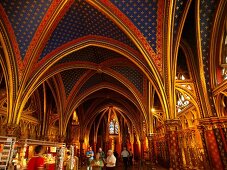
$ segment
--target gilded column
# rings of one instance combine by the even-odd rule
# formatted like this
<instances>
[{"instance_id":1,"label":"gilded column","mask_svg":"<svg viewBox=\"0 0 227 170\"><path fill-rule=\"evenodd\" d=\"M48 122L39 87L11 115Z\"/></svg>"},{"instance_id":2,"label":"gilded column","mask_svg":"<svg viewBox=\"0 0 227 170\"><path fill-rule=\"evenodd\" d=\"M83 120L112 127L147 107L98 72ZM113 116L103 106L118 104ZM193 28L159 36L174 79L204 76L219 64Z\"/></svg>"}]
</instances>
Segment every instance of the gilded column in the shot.
<instances>
[{"instance_id":1,"label":"gilded column","mask_svg":"<svg viewBox=\"0 0 227 170\"><path fill-rule=\"evenodd\" d=\"M79 154L80 158L80 167L82 167L82 160L83 156L84 152L83 154L83 149L84 139L79 139L80 147L80 156Z\"/></svg>"},{"instance_id":2,"label":"gilded column","mask_svg":"<svg viewBox=\"0 0 227 170\"><path fill-rule=\"evenodd\" d=\"M214 130L213 128L214 136L215 136L219 151L221 159L221 161L223 165L224 169L227 169L227 148L226 139L224 137L222 129L223 124L219 123L221 124L216 124L213 126Z\"/></svg>"},{"instance_id":3,"label":"gilded column","mask_svg":"<svg viewBox=\"0 0 227 170\"><path fill-rule=\"evenodd\" d=\"M198 131L194 128L192 128L191 130L190 128L191 143L192 155L191 155L194 162L194 166L200 168L198 169L202 169L200 166L200 159L199 146L201 146L201 142L200 145L198 140L197 142L196 135L197 133L198 135Z\"/></svg>"},{"instance_id":4,"label":"gilded column","mask_svg":"<svg viewBox=\"0 0 227 170\"><path fill-rule=\"evenodd\" d=\"M95 154L96 152L97 142L94 141L94 143L93 150Z\"/></svg>"},{"instance_id":5,"label":"gilded column","mask_svg":"<svg viewBox=\"0 0 227 170\"><path fill-rule=\"evenodd\" d=\"M187 159L188 160L187 154L185 154L185 147L186 149L185 144L185 140L184 142L185 136L185 131L182 130L179 134L178 132L179 147L181 151L182 155L182 159L183 165L184 167L187 163Z\"/></svg>"},{"instance_id":6,"label":"gilded column","mask_svg":"<svg viewBox=\"0 0 227 170\"><path fill-rule=\"evenodd\" d=\"M141 160L145 159L144 158L144 139L140 139L140 144L141 156Z\"/></svg>"},{"instance_id":7,"label":"gilded column","mask_svg":"<svg viewBox=\"0 0 227 170\"><path fill-rule=\"evenodd\" d=\"M205 128L207 128L205 133L207 141L208 150L211 157L213 167L215 170L219 170L224 169L222 163L221 158L219 153L218 144L216 140L215 134L214 133L214 129L213 131L212 126L208 126Z\"/></svg>"},{"instance_id":8,"label":"gilded column","mask_svg":"<svg viewBox=\"0 0 227 170\"><path fill-rule=\"evenodd\" d=\"M174 169L175 170L182 169L183 166L181 153L180 150L178 142L178 130L180 127L179 120L170 120L166 121L166 131L169 152L170 162L170 168Z\"/></svg>"},{"instance_id":9,"label":"gilded column","mask_svg":"<svg viewBox=\"0 0 227 170\"><path fill-rule=\"evenodd\" d=\"M226 164L227 165L226 161L227 161L225 148L226 144L226 139L223 140L223 131L220 131L221 128L222 130L222 126L225 127L227 122L227 118L222 118L214 117L212 118L200 119L200 125L204 127L204 133L206 144L206 145L210 160L210 166L214 169L225 169L227 168Z\"/></svg>"},{"instance_id":10,"label":"gilded column","mask_svg":"<svg viewBox=\"0 0 227 170\"><path fill-rule=\"evenodd\" d=\"M152 166L154 166L156 162L155 151L155 146L154 148L155 140L154 142L155 138L155 134L150 134L147 136L148 140L149 154L149 155Z\"/></svg>"},{"instance_id":11,"label":"gilded column","mask_svg":"<svg viewBox=\"0 0 227 170\"><path fill-rule=\"evenodd\" d=\"M82 158L83 152L83 147L84 139L80 139L79 141L80 145L80 158Z\"/></svg>"},{"instance_id":12,"label":"gilded column","mask_svg":"<svg viewBox=\"0 0 227 170\"><path fill-rule=\"evenodd\" d=\"M104 141L104 149L106 153L110 148L109 147L109 141Z\"/></svg>"}]
</instances>

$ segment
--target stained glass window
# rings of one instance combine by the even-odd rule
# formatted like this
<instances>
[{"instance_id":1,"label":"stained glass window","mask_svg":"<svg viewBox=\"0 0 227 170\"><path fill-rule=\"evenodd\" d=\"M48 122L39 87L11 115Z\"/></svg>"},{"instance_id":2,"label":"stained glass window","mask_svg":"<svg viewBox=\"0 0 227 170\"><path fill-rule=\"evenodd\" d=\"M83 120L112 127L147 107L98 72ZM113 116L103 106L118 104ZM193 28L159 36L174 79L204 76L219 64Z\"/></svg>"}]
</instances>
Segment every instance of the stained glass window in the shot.
<instances>
[{"instance_id":1,"label":"stained glass window","mask_svg":"<svg viewBox=\"0 0 227 170\"><path fill-rule=\"evenodd\" d=\"M223 53L222 57L223 55L222 64L223 68L222 69L222 75L224 80L227 80L227 30L225 33L224 46Z\"/></svg>"},{"instance_id":2,"label":"stained glass window","mask_svg":"<svg viewBox=\"0 0 227 170\"><path fill-rule=\"evenodd\" d=\"M109 134L118 134L119 132L119 125L117 121L115 120L111 120L109 124Z\"/></svg>"},{"instance_id":3,"label":"stained glass window","mask_svg":"<svg viewBox=\"0 0 227 170\"><path fill-rule=\"evenodd\" d=\"M114 122L112 120L109 125L109 134L114 134L114 128L115 130L114 126Z\"/></svg>"},{"instance_id":4,"label":"stained glass window","mask_svg":"<svg viewBox=\"0 0 227 170\"><path fill-rule=\"evenodd\" d=\"M188 95L184 94L184 95L178 91L176 92L177 98L177 104L176 105L178 113L180 112L190 104L189 100L190 98Z\"/></svg>"}]
</instances>

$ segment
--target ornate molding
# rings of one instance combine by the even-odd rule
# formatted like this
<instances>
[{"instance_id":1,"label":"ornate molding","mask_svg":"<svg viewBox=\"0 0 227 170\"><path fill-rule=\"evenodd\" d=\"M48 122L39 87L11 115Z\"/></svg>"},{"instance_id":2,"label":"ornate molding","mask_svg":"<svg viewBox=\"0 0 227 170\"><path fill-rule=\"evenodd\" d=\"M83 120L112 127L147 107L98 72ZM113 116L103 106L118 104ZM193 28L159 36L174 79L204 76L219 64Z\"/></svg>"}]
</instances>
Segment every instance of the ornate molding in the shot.
<instances>
[{"instance_id":1,"label":"ornate molding","mask_svg":"<svg viewBox=\"0 0 227 170\"><path fill-rule=\"evenodd\" d=\"M166 120L165 122L166 130L169 131L176 131L181 129L181 124L179 119L174 119L172 120Z\"/></svg>"},{"instance_id":2,"label":"ornate molding","mask_svg":"<svg viewBox=\"0 0 227 170\"><path fill-rule=\"evenodd\" d=\"M199 126L200 130L202 128L206 130L210 130L218 128L226 128L227 126L227 117L220 117L222 118L216 117L209 117L211 118L200 119L199 122Z\"/></svg>"}]
</instances>

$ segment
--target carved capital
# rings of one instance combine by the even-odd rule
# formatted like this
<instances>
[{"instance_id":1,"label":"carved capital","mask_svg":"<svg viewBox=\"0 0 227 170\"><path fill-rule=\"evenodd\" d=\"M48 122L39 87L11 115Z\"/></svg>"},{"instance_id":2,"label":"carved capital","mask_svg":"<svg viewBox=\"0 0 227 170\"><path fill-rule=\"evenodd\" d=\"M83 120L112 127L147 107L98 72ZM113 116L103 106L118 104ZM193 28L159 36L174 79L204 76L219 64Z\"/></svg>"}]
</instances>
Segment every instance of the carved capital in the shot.
<instances>
[{"instance_id":1,"label":"carved capital","mask_svg":"<svg viewBox=\"0 0 227 170\"><path fill-rule=\"evenodd\" d=\"M212 117L210 118L200 119L199 122L199 124L205 128L205 130L210 130L218 128L226 128L227 126L227 118L223 117L224 118Z\"/></svg>"},{"instance_id":2,"label":"carved capital","mask_svg":"<svg viewBox=\"0 0 227 170\"><path fill-rule=\"evenodd\" d=\"M41 135L39 138L40 140L47 141L49 140L49 137L45 135Z\"/></svg>"},{"instance_id":3,"label":"carved capital","mask_svg":"<svg viewBox=\"0 0 227 170\"><path fill-rule=\"evenodd\" d=\"M155 140L156 136L156 134L154 133L149 134L147 135L147 139L151 141L154 140Z\"/></svg>"},{"instance_id":4,"label":"carved capital","mask_svg":"<svg viewBox=\"0 0 227 170\"><path fill-rule=\"evenodd\" d=\"M166 129L168 131L176 131L181 129L181 127L180 120L176 119L172 120L169 120L165 121Z\"/></svg>"},{"instance_id":5,"label":"carved capital","mask_svg":"<svg viewBox=\"0 0 227 170\"><path fill-rule=\"evenodd\" d=\"M20 135L20 127L18 125L12 124L10 124L6 126L6 131L7 135L6 133L7 136L15 137L19 137Z\"/></svg>"},{"instance_id":6,"label":"carved capital","mask_svg":"<svg viewBox=\"0 0 227 170\"><path fill-rule=\"evenodd\" d=\"M84 143L84 139L80 139L79 142L83 144Z\"/></svg>"},{"instance_id":7,"label":"carved capital","mask_svg":"<svg viewBox=\"0 0 227 170\"><path fill-rule=\"evenodd\" d=\"M58 139L59 141L59 142L63 143L65 141L66 137L65 135L59 135Z\"/></svg>"}]
</instances>

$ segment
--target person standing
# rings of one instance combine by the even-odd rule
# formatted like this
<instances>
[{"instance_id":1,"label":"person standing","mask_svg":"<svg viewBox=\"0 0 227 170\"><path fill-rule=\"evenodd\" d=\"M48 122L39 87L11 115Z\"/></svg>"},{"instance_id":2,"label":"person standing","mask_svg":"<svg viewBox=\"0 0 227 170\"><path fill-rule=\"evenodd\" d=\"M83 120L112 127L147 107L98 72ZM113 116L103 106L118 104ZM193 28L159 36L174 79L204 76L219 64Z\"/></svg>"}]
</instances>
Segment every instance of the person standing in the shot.
<instances>
[{"instance_id":1,"label":"person standing","mask_svg":"<svg viewBox=\"0 0 227 170\"><path fill-rule=\"evenodd\" d=\"M128 166L128 163L129 153L126 149L126 147L123 147L123 151L121 152L122 160L123 158L124 169L127 170Z\"/></svg>"},{"instance_id":2,"label":"person standing","mask_svg":"<svg viewBox=\"0 0 227 170\"><path fill-rule=\"evenodd\" d=\"M98 151L98 152L100 155L100 159L104 160L105 156L105 154L102 149L101 146Z\"/></svg>"},{"instance_id":3,"label":"person standing","mask_svg":"<svg viewBox=\"0 0 227 170\"><path fill-rule=\"evenodd\" d=\"M71 158L71 153L69 152L65 153L67 154L67 157L65 161L64 162L65 166L65 170L72 170L74 168L75 160L72 156Z\"/></svg>"},{"instance_id":4,"label":"person standing","mask_svg":"<svg viewBox=\"0 0 227 170\"><path fill-rule=\"evenodd\" d=\"M119 155L117 151L115 149L113 153L116 158L116 168L118 165L118 159Z\"/></svg>"},{"instance_id":5,"label":"person standing","mask_svg":"<svg viewBox=\"0 0 227 170\"><path fill-rule=\"evenodd\" d=\"M34 156L30 159L27 165L27 170L44 170L44 159L41 154L43 147L42 145L37 145L39 146L36 146L34 150L35 152Z\"/></svg>"},{"instance_id":6,"label":"person standing","mask_svg":"<svg viewBox=\"0 0 227 170\"><path fill-rule=\"evenodd\" d=\"M91 165L93 169L94 170L102 170L102 168L104 165L103 160L100 156L100 153L97 153L94 160L92 160Z\"/></svg>"},{"instance_id":7,"label":"person standing","mask_svg":"<svg viewBox=\"0 0 227 170\"><path fill-rule=\"evenodd\" d=\"M94 158L94 151L93 153L92 147L88 147L88 149L86 153L87 161L87 170L92 170L91 162Z\"/></svg>"},{"instance_id":8,"label":"person standing","mask_svg":"<svg viewBox=\"0 0 227 170\"><path fill-rule=\"evenodd\" d=\"M113 154L113 151L112 150L108 150L107 155L107 157L105 161L106 165L106 170L114 170L116 165L116 158Z\"/></svg>"},{"instance_id":9,"label":"person standing","mask_svg":"<svg viewBox=\"0 0 227 170\"><path fill-rule=\"evenodd\" d=\"M133 156L132 149L130 147L129 154L129 166L132 166L133 165L133 161L131 160L133 160Z\"/></svg>"}]
</instances>

